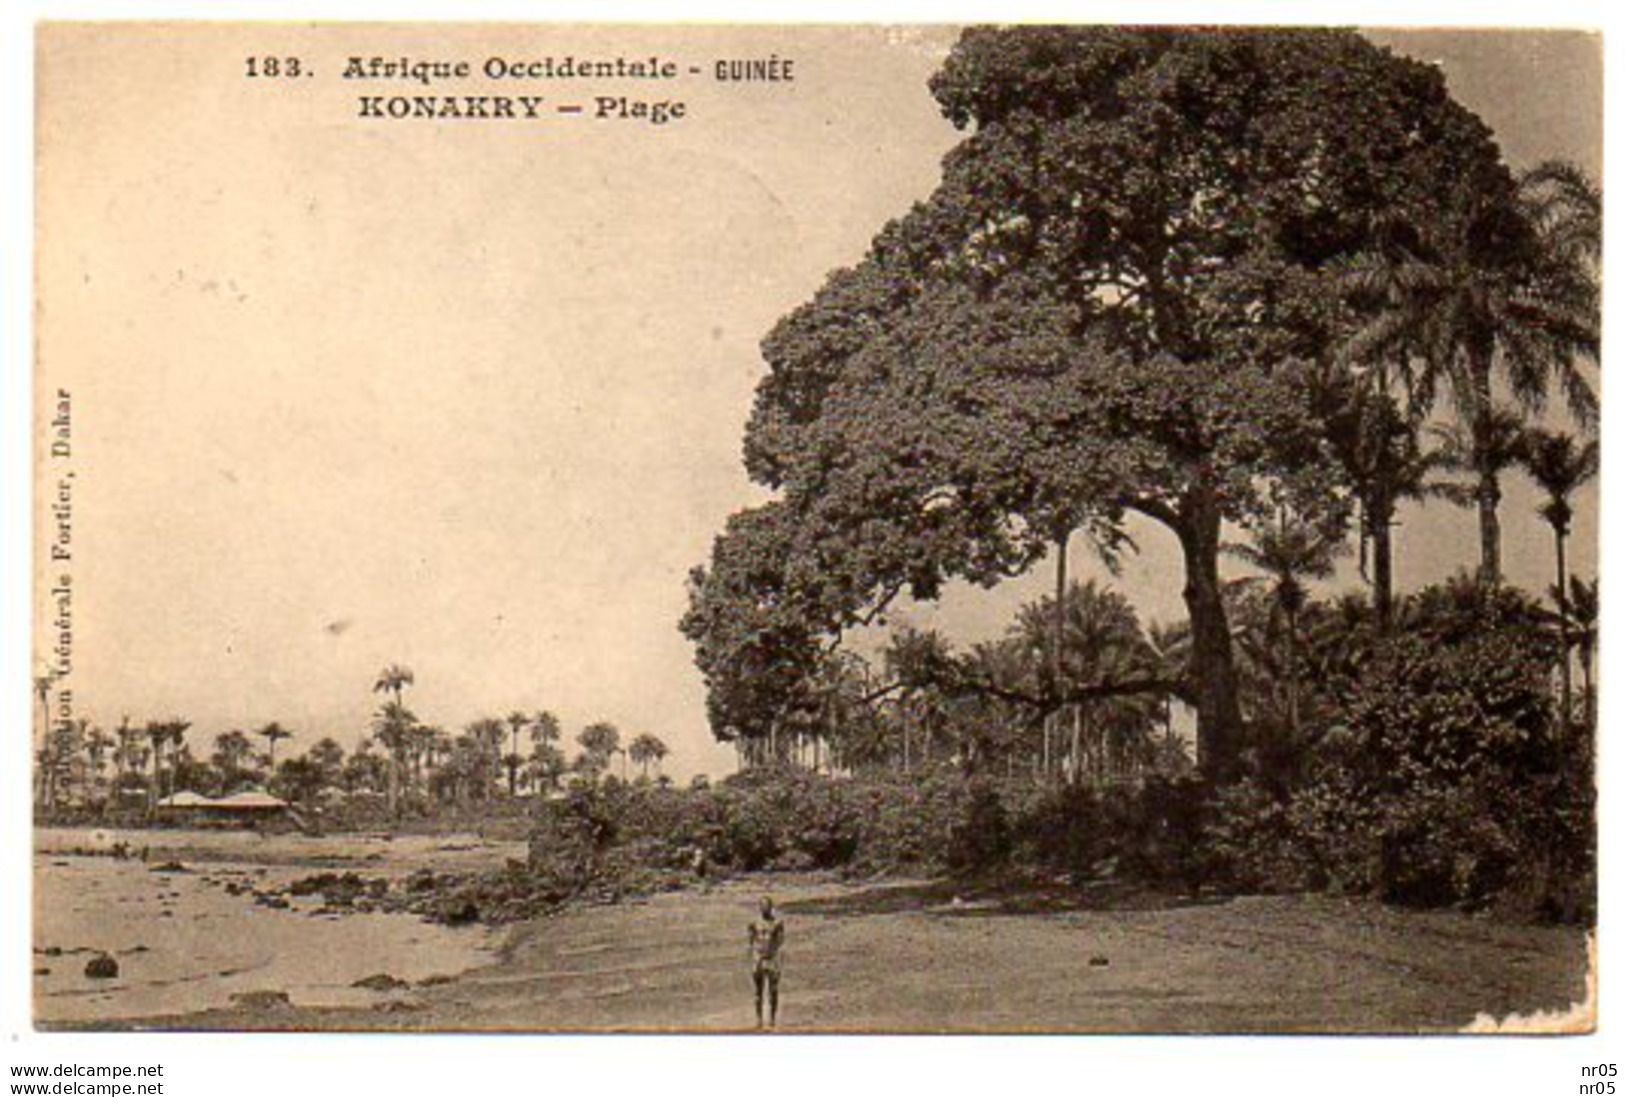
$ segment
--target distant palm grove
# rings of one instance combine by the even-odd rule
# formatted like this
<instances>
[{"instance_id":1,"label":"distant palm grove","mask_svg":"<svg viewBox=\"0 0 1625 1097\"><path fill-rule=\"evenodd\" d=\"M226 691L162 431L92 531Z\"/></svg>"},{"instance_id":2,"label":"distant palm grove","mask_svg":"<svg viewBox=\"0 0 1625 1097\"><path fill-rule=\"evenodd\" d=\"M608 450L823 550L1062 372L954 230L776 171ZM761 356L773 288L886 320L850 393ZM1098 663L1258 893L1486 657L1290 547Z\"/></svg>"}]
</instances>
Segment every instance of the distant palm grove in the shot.
<instances>
[{"instance_id":1,"label":"distant palm grove","mask_svg":"<svg viewBox=\"0 0 1625 1097\"><path fill-rule=\"evenodd\" d=\"M349 752L331 736L320 737L298 752L285 749L279 761L277 743L298 739L297 733L274 721L257 728L221 731L200 751L189 740L190 722L176 717L133 725L127 717L111 732L87 719L47 722L50 731L36 757L36 808L46 816L93 817L126 822L152 815L165 799L183 791L213 797L249 790L268 790L297 807L358 807L375 801L378 811L348 813L387 819L556 793L573 783L612 780L665 781L658 770L669 749L662 740L644 732L623 743L620 730L605 721L591 724L579 731L574 759L566 756L563 724L548 711L476 719L456 734L420 721L404 702L415 679L412 669L392 663L379 673L372 687L380 702L367 735ZM41 676L35 684L43 714L49 718L53 681Z\"/></svg>"},{"instance_id":2,"label":"distant palm grove","mask_svg":"<svg viewBox=\"0 0 1625 1097\"><path fill-rule=\"evenodd\" d=\"M1594 853L1592 760L1598 585L1568 566L1575 500L1597 471L1601 192L1575 165L1554 161L1514 171L1483 121L1451 98L1439 68L1393 55L1350 31L1015 27L967 30L929 85L944 115L966 135L945 158L937 190L879 230L866 254L780 321L761 344L766 367L744 437L745 469L773 498L732 516L692 578L683 626L707 686L711 727L749 766L970 781L986 831L1011 810L1012 780L1049 788L1056 826L1119 828L1120 842L1085 846L1120 863L1201 864L1236 887L1357 888L1411 901L1514 902L1549 915L1585 915ZM960 648L941 633L900 628L875 643L898 599L935 600L952 580L988 587L1048 562L1055 594L1023 607L1004 638ZM1067 576L1068 547L1086 547L1109 567L1137 548L1125 523L1131 516L1181 550L1184 619L1146 623L1123 592ZM1406 507L1467 507L1478 526L1455 575L1419 591L1395 589ZM1524 592L1503 576L1505 532L1551 545L1550 587ZM1544 498L1537 513L1506 513L1502 486L1526 476ZM1316 590L1343 561L1364 584ZM1180 851L1146 852L1150 833L1179 836Z\"/></svg>"}]
</instances>

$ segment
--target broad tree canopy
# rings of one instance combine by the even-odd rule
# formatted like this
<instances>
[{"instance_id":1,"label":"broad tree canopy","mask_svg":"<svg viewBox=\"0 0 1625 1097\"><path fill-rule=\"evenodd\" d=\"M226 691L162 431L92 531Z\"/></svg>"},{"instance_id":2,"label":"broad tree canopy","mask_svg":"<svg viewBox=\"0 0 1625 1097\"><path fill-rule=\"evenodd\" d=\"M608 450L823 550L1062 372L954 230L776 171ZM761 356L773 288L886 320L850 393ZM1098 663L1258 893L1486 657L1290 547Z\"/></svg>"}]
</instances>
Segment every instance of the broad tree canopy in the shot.
<instances>
[{"instance_id":1,"label":"broad tree canopy","mask_svg":"<svg viewBox=\"0 0 1625 1097\"><path fill-rule=\"evenodd\" d=\"M1341 487L1312 395L1351 325L1341 274L1377 242L1447 217L1465 199L1501 201L1513 187L1485 125L1451 100L1436 69L1396 57L1350 32L1022 27L967 30L930 86L945 115L968 134L947 156L936 192L878 233L867 255L781 321L762 343L767 367L745 438L746 469L779 498L730 520L706 568L695 570L684 631L695 641L718 734L761 734L816 672L825 640L874 617L897 594L934 599L950 577L988 585L1030 567L1050 544L1079 529L1110 554L1123 546L1123 515L1133 510L1166 525L1183 546L1203 768L1224 777L1237 754L1240 717L1217 567L1221 523L1256 524L1282 500L1335 500Z\"/></svg>"}]
</instances>

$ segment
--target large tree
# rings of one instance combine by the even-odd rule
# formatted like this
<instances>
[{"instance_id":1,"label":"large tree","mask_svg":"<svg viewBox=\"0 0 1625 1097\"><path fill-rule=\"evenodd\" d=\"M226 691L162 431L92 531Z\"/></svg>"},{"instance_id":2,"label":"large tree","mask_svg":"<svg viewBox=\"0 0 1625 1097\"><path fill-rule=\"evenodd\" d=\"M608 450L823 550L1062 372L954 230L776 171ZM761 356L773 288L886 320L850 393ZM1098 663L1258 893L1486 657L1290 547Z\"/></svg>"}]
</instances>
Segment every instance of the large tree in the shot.
<instances>
[{"instance_id":1,"label":"large tree","mask_svg":"<svg viewBox=\"0 0 1625 1097\"><path fill-rule=\"evenodd\" d=\"M780 498L730 521L708 568L695 573L686 628L711 691L713 727L722 735L757 732L830 636L877 613L898 593L933 598L950 576L988 584L1027 567L1077 530L1111 553L1121 547L1125 514L1138 513L1167 528L1183 550L1200 764L1215 779L1235 774L1242 718L1217 561L1224 523L1257 520L1271 499L1320 497L1337 488L1305 377L1327 363L1348 322L1337 264L1369 249L1378 218L1397 206L1429 217L1467 190L1507 184L1487 128L1451 101L1436 69L1397 58L1346 32L1022 27L966 31L931 87L948 119L970 133L947 157L936 193L881 232L860 265L832 275L820 293L780 323L763 345L768 366L745 442L748 471Z\"/></svg>"}]
</instances>

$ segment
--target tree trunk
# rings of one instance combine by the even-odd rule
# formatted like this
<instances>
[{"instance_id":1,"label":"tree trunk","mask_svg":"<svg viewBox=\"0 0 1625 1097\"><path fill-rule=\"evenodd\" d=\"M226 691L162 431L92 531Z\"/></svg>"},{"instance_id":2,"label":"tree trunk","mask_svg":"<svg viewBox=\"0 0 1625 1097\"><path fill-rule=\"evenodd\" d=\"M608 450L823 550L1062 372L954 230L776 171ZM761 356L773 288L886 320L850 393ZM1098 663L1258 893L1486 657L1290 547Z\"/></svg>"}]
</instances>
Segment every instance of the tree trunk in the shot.
<instances>
[{"instance_id":1,"label":"tree trunk","mask_svg":"<svg viewBox=\"0 0 1625 1097\"><path fill-rule=\"evenodd\" d=\"M1376 380L1381 420L1378 425L1380 445L1375 476L1364 504L1373 553L1373 602L1379 635L1385 635L1391 630L1393 605L1393 567L1392 534L1396 504L1394 496L1395 469L1390 445L1395 409L1389 395L1389 377L1387 363L1378 364Z\"/></svg>"},{"instance_id":2,"label":"tree trunk","mask_svg":"<svg viewBox=\"0 0 1625 1097\"><path fill-rule=\"evenodd\" d=\"M1566 738L1570 728L1572 712L1572 683L1569 620L1570 613L1567 592L1565 529L1560 525L1554 523L1555 551L1560 638L1561 662L1560 666L1562 699L1561 726Z\"/></svg>"},{"instance_id":3,"label":"tree trunk","mask_svg":"<svg viewBox=\"0 0 1625 1097\"><path fill-rule=\"evenodd\" d=\"M1285 664L1287 695L1287 712L1288 728L1293 738L1294 750L1296 746L1296 735L1299 725L1299 686L1297 668L1297 615L1295 611L1284 614L1287 632L1285 639Z\"/></svg>"},{"instance_id":4,"label":"tree trunk","mask_svg":"<svg viewBox=\"0 0 1625 1097\"><path fill-rule=\"evenodd\" d=\"M1579 653L1581 668L1584 697L1585 716L1588 728L1595 734L1596 724L1596 699L1592 677L1592 657L1589 648L1582 647Z\"/></svg>"},{"instance_id":5,"label":"tree trunk","mask_svg":"<svg viewBox=\"0 0 1625 1097\"><path fill-rule=\"evenodd\" d=\"M1064 640L1066 586L1067 578L1067 553L1071 530L1063 529L1056 536L1055 594L1052 618L1052 629L1049 671L1053 705L1052 716L1046 719L1046 776L1051 768L1060 768L1053 765L1052 752L1058 753L1059 749L1061 710L1057 699L1062 691L1062 651Z\"/></svg>"},{"instance_id":6,"label":"tree trunk","mask_svg":"<svg viewBox=\"0 0 1625 1097\"><path fill-rule=\"evenodd\" d=\"M1367 505L1373 551L1373 600L1378 632L1385 635L1391 630L1393 614L1393 556L1392 533L1394 505L1385 488L1378 488Z\"/></svg>"},{"instance_id":7,"label":"tree trunk","mask_svg":"<svg viewBox=\"0 0 1625 1097\"><path fill-rule=\"evenodd\" d=\"M1071 707L1073 715L1071 737L1069 776L1069 782L1075 785L1079 783L1082 773L1082 748L1083 744L1082 727L1082 704L1076 704Z\"/></svg>"},{"instance_id":8,"label":"tree trunk","mask_svg":"<svg viewBox=\"0 0 1625 1097\"><path fill-rule=\"evenodd\" d=\"M1230 632L1218 574L1220 515L1211 487L1193 488L1181 505L1178 533L1184 554L1186 582L1183 593L1190 619L1192 648L1191 659L1196 694L1198 767L1204 776L1220 784L1236 778L1242 722Z\"/></svg>"},{"instance_id":9,"label":"tree trunk","mask_svg":"<svg viewBox=\"0 0 1625 1097\"><path fill-rule=\"evenodd\" d=\"M1175 771L1175 750L1176 750L1173 707L1174 697L1170 694L1164 698L1164 706L1163 713L1165 725L1165 766L1171 774Z\"/></svg>"},{"instance_id":10,"label":"tree trunk","mask_svg":"<svg viewBox=\"0 0 1625 1097\"><path fill-rule=\"evenodd\" d=\"M1496 472L1489 469L1480 469L1477 493L1477 502L1480 532L1481 550L1480 577L1485 584L1494 585L1500 583L1501 573L1500 544L1500 529L1498 517L1498 506L1501 495Z\"/></svg>"},{"instance_id":11,"label":"tree trunk","mask_svg":"<svg viewBox=\"0 0 1625 1097\"><path fill-rule=\"evenodd\" d=\"M391 819L397 819L399 813L400 785L400 762L397 752L392 749L388 760L386 786L386 796L388 813Z\"/></svg>"},{"instance_id":12,"label":"tree trunk","mask_svg":"<svg viewBox=\"0 0 1625 1097\"><path fill-rule=\"evenodd\" d=\"M1498 507L1501 495L1497 473L1490 460L1490 448L1493 442L1494 418L1493 398L1490 375L1492 360L1489 353L1475 353L1472 365L1473 401L1473 462L1478 478L1476 493L1481 545L1480 579L1487 585L1499 584L1501 577L1500 534Z\"/></svg>"}]
</instances>

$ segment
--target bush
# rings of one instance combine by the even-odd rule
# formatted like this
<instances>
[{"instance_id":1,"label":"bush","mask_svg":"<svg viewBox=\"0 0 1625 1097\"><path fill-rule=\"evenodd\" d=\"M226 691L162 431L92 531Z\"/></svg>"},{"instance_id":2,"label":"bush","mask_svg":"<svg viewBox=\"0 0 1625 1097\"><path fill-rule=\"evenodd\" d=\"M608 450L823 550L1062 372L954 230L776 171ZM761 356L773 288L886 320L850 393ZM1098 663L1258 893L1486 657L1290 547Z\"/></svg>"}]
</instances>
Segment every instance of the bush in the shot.
<instances>
[{"instance_id":1,"label":"bush","mask_svg":"<svg viewBox=\"0 0 1625 1097\"><path fill-rule=\"evenodd\" d=\"M1306 785L1295 792L1272 837L1281 847L1298 851L1312 870L1302 884L1372 891L1389 901L1411 905L1481 907L1524 893L1515 905L1556 917L1586 909L1592 829L1589 742L1557 735L1549 681L1552 653L1545 635L1521 623L1474 633L1422 633L1394 638L1378 648L1341 715L1344 723L1326 737ZM1255 812L1260 826L1269 813Z\"/></svg>"},{"instance_id":2,"label":"bush","mask_svg":"<svg viewBox=\"0 0 1625 1097\"><path fill-rule=\"evenodd\" d=\"M1108 841L1101 804L1089 786L1063 786L1045 790L1024 810L1016 828L1016 854L1018 860L1031 865L1078 875L1089 874L1109 853Z\"/></svg>"},{"instance_id":3,"label":"bush","mask_svg":"<svg viewBox=\"0 0 1625 1097\"><path fill-rule=\"evenodd\" d=\"M1004 804L995 788L985 782L976 782L969 787L967 800L962 817L951 826L944 858L947 868L956 872L980 872L1001 866L1008 862L1012 846L1011 826Z\"/></svg>"}]
</instances>

